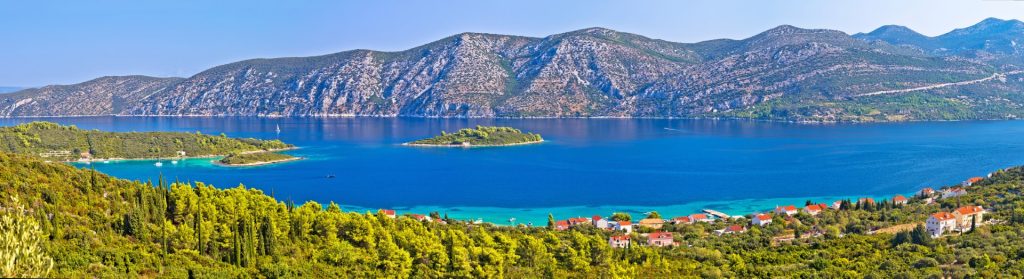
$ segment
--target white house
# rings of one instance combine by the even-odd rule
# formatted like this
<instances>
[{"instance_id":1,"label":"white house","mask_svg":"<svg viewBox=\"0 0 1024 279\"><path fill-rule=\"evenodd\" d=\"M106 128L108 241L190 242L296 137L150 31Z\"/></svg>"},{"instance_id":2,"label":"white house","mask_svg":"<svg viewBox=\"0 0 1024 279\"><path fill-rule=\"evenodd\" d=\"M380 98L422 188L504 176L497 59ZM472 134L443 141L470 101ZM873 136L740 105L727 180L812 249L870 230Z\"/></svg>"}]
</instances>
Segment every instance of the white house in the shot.
<instances>
[{"instance_id":1,"label":"white house","mask_svg":"<svg viewBox=\"0 0 1024 279\"><path fill-rule=\"evenodd\" d=\"M596 215L592 217L592 222L593 226L602 229L606 229L610 228L609 224L610 225L608 220L598 215Z\"/></svg>"},{"instance_id":2,"label":"white house","mask_svg":"<svg viewBox=\"0 0 1024 279\"><path fill-rule=\"evenodd\" d=\"M711 219L708 215L703 213L698 213L700 214L693 214L689 216L690 218L693 222L705 222L707 223L714 222L714 219Z\"/></svg>"},{"instance_id":3,"label":"white house","mask_svg":"<svg viewBox=\"0 0 1024 279\"><path fill-rule=\"evenodd\" d=\"M908 199L905 197L901 195L896 195L892 200L895 205L905 205L908 203Z\"/></svg>"},{"instance_id":4,"label":"white house","mask_svg":"<svg viewBox=\"0 0 1024 279\"><path fill-rule=\"evenodd\" d=\"M788 206L779 206L773 211L777 214L794 215L798 213L798 211L795 206L791 205L786 205Z\"/></svg>"},{"instance_id":5,"label":"white house","mask_svg":"<svg viewBox=\"0 0 1024 279\"><path fill-rule=\"evenodd\" d=\"M718 230L714 232L719 236L725 235L726 234L741 233L746 231L746 228L742 226L738 225L732 225L725 228Z\"/></svg>"},{"instance_id":6,"label":"white house","mask_svg":"<svg viewBox=\"0 0 1024 279\"><path fill-rule=\"evenodd\" d=\"M671 220L673 224L692 224L693 222L693 220L688 216L684 216L680 217L676 217Z\"/></svg>"},{"instance_id":7,"label":"white house","mask_svg":"<svg viewBox=\"0 0 1024 279\"><path fill-rule=\"evenodd\" d=\"M751 220L751 225L764 226L770 224L771 224L772 220L772 216L771 216L767 214L755 214Z\"/></svg>"},{"instance_id":8,"label":"white house","mask_svg":"<svg viewBox=\"0 0 1024 279\"><path fill-rule=\"evenodd\" d=\"M956 218L953 214L946 212L940 212L932 214L927 220L926 223L926 228L929 233L932 237L936 237L940 236L945 232L953 230L956 226Z\"/></svg>"},{"instance_id":9,"label":"white house","mask_svg":"<svg viewBox=\"0 0 1024 279\"><path fill-rule=\"evenodd\" d=\"M822 210L826 209L824 205L813 204L807 206L803 208L803 211L808 214L813 216L819 214Z\"/></svg>"},{"instance_id":10,"label":"white house","mask_svg":"<svg viewBox=\"0 0 1024 279\"><path fill-rule=\"evenodd\" d=\"M929 187L921 189L918 193L920 197L930 197L935 194L935 193L934 189L933 189Z\"/></svg>"},{"instance_id":11,"label":"white house","mask_svg":"<svg viewBox=\"0 0 1024 279\"><path fill-rule=\"evenodd\" d=\"M965 187L971 186L976 183L981 181L985 178L979 177L972 177L962 183L962 186Z\"/></svg>"},{"instance_id":12,"label":"white house","mask_svg":"<svg viewBox=\"0 0 1024 279\"><path fill-rule=\"evenodd\" d=\"M633 227L631 222L629 221L620 221L616 222L612 222L608 225L615 230L619 230L625 232L623 233L628 234L632 233Z\"/></svg>"},{"instance_id":13,"label":"white house","mask_svg":"<svg viewBox=\"0 0 1024 279\"><path fill-rule=\"evenodd\" d=\"M389 218L396 218L396 214L395 210L389 209L380 209L379 211Z\"/></svg>"},{"instance_id":14,"label":"white house","mask_svg":"<svg viewBox=\"0 0 1024 279\"><path fill-rule=\"evenodd\" d=\"M609 245L613 248L628 248L630 244L630 236L628 235L616 235L614 236L610 236L609 239Z\"/></svg>"},{"instance_id":15,"label":"white house","mask_svg":"<svg viewBox=\"0 0 1024 279\"><path fill-rule=\"evenodd\" d=\"M960 187L953 187L955 188L951 188L943 190L942 197L943 199L957 197L964 195L968 192L967 191Z\"/></svg>"}]
</instances>

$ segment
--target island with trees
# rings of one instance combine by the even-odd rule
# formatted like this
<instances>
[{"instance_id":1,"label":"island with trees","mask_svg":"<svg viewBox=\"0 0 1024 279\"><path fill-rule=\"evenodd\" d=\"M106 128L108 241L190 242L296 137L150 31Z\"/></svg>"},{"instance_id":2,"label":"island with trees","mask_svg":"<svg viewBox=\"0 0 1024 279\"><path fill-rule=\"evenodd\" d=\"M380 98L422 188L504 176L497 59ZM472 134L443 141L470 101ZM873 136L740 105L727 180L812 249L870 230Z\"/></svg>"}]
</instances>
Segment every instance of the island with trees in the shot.
<instances>
[{"instance_id":1,"label":"island with trees","mask_svg":"<svg viewBox=\"0 0 1024 279\"><path fill-rule=\"evenodd\" d=\"M297 157L282 153L266 151L261 151L259 152L233 153L226 156L216 162L216 164L226 166L254 166L288 162L302 159L301 157Z\"/></svg>"},{"instance_id":2,"label":"island with trees","mask_svg":"<svg viewBox=\"0 0 1024 279\"><path fill-rule=\"evenodd\" d=\"M532 133L525 133L517 129L509 127L477 126L472 129L468 128L460 130L454 133L447 133L443 131L440 135L407 143L404 145L415 146L459 147L507 146L540 143L544 141L541 135Z\"/></svg>"},{"instance_id":3,"label":"island with trees","mask_svg":"<svg viewBox=\"0 0 1024 279\"><path fill-rule=\"evenodd\" d=\"M259 152L288 150L295 147L278 140L265 140L250 138L230 138L223 134L216 136L199 133L169 132L110 132L95 130L84 130L72 125L67 126L49 122L31 122L14 126L0 127L0 151L25 155L49 161L71 162L76 161L96 161L142 159L183 158L215 157L233 154L247 154Z\"/></svg>"}]
</instances>

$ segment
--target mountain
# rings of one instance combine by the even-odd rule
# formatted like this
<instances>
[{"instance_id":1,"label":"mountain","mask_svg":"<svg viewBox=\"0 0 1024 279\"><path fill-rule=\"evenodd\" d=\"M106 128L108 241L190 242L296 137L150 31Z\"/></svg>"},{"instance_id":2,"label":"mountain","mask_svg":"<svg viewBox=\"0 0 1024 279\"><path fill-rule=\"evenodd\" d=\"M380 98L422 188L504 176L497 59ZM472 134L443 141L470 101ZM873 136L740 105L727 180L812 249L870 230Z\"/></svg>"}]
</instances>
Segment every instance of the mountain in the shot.
<instances>
[{"instance_id":1,"label":"mountain","mask_svg":"<svg viewBox=\"0 0 1024 279\"><path fill-rule=\"evenodd\" d=\"M20 87L6 86L0 86L0 94L14 92L18 91L24 89Z\"/></svg>"},{"instance_id":2,"label":"mountain","mask_svg":"<svg viewBox=\"0 0 1024 279\"><path fill-rule=\"evenodd\" d=\"M50 86L22 91L0 97L0 115L10 117L54 115L183 115L455 117L731 117L799 121L884 121L926 119L1014 118L1024 114L1024 99L1017 94L1024 86L1017 71L1023 63L1015 42L1023 39L1019 21L990 19L973 26L931 38L904 27L887 25L869 33L852 35L828 29L806 29L784 25L741 40L723 39L694 43L677 43L601 28L589 28L540 38L465 32L401 52L354 50L320 56L246 60L216 67L186 78L106 77L74 85Z\"/></svg>"}]
</instances>

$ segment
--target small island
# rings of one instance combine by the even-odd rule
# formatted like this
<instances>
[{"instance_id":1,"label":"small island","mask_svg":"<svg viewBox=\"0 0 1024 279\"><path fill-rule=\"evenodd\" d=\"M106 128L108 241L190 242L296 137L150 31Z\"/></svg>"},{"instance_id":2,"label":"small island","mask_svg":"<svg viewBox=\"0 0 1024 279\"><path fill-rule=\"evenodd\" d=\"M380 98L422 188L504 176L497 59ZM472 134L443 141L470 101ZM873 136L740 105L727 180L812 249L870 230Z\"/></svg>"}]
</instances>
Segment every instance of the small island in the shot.
<instances>
[{"instance_id":1,"label":"small island","mask_svg":"<svg viewBox=\"0 0 1024 279\"><path fill-rule=\"evenodd\" d=\"M225 166L254 166L272 164L303 159L301 157L297 157L286 154L267 151L257 152L238 153L230 154L214 163Z\"/></svg>"},{"instance_id":2,"label":"small island","mask_svg":"<svg viewBox=\"0 0 1024 279\"><path fill-rule=\"evenodd\" d=\"M447 133L442 131L441 135L430 138L413 141L405 144L409 146L462 147L510 146L515 145L530 144L543 142L541 135L532 133L524 133L516 128L506 127L477 126L475 129L462 129L454 133Z\"/></svg>"}]
</instances>

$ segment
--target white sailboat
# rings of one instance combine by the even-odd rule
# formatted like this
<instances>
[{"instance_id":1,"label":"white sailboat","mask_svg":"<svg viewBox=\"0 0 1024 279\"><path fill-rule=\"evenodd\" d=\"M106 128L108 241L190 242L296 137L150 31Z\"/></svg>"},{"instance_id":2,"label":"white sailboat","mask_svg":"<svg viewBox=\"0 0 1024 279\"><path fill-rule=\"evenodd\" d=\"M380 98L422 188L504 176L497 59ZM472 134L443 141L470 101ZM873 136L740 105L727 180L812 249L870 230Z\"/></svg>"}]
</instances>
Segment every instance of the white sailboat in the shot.
<instances>
[{"instance_id":1,"label":"white sailboat","mask_svg":"<svg viewBox=\"0 0 1024 279\"><path fill-rule=\"evenodd\" d=\"M153 165L157 167L162 167L163 165L163 163L161 162L157 162Z\"/></svg>"}]
</instances>

